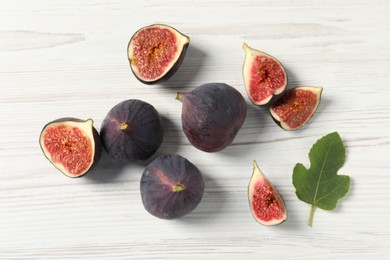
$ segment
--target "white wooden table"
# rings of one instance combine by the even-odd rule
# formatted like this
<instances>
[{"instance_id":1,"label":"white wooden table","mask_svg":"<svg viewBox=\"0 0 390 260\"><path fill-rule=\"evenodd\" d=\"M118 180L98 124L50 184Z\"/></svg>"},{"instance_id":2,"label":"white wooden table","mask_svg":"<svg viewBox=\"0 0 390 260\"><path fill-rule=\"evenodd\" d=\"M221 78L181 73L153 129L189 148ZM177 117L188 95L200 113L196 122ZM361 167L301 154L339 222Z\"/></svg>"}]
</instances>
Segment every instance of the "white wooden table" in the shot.
<instances>
[{"instance_id":1,"label":"white wooden table","mask_svg":"<svg viewBox=\"0 0 390 260\"><path fill-rule=\"evenodd\" d=\"M390 253L390 35L390 4L387 0L361 1L248 1L205 1L154 0L134 1L119 0L51 1L46 0L26 1L1 0L0 8L0 259L359 259L390 259ZM137 164L119 165L105 154L95 170L83 178L69 179L53 168L42 154L38 144L39 133L46 122L65 116L94 119L97 129L110 108L119 102L131 98L142 99L154 105L162 115L166 133L158 155L169 153L181 154L197 165L204 175L206 187L202 202L194 212L179 220L167 221L154 218L144 210L139 193L139 182L144 166ZM323 98L315 117L302 130L291 132L282 131L272 120L265 109L251 106L245 92L241 72L244 56L241 46L244 41L250 45L276 56L286 67L289 78L289 88L300 85L320 85L324 87ZM243 127L230 147L219 153L207 154L190 146L180 127L181 104L173 99L177 91L187 91L206 82L225 82L237 88L247 99L249 111ZM292 182L292 170L297 161L309 166L308 153L311 146L319 138L333 131L339 132L347 147L347 160L340 173L351 176L351 190L334 212L316 210L312 229L307 226L310 206L297 199ZM172 25L192 38L184 64L175 76L162 85L146 86L137 81L130 71L126 54L127 43L133 33L140 27L157 22ZM247 198L247 185L252 172L252 159L257 161L283 196L288 210L288 221L276 227L264 227L255 222L249 210Z\"/></svg>"}]
</instances>

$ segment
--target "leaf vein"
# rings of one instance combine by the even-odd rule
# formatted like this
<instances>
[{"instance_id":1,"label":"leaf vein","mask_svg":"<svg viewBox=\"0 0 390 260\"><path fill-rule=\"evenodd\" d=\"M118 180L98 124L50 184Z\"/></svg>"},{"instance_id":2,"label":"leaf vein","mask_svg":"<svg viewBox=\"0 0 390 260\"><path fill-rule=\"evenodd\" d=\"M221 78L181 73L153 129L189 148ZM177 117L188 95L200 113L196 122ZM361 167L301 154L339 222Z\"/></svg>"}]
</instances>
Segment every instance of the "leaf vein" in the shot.
<instances>
[{"instance_id":1,"label":"leaf vein","mask_svg":"<svg viewBox=\"0 0 390 260\"><path fill-rule=\"evenodd\" d=\"M318 181L316 187L316 188L313 199L312 203L314 206L316 199L319 187L319 183L320 184L323 172L323 170L325 166L330 150L333 143L333 139L330 144L326 153L326 155L322 165Z\"/></svg>"},{"instance_id":2,"label":"leaf vein","mask_svg":"<svg viewBox=\"0 0 390 260\"><path fill-rule=\"evenodd\" d=\"M326 194L315 201L317 202L317 203L321 200L330 195L342 185L344 184L344 182L340 182L340 183Z\"/></svg>"}]
</instances>

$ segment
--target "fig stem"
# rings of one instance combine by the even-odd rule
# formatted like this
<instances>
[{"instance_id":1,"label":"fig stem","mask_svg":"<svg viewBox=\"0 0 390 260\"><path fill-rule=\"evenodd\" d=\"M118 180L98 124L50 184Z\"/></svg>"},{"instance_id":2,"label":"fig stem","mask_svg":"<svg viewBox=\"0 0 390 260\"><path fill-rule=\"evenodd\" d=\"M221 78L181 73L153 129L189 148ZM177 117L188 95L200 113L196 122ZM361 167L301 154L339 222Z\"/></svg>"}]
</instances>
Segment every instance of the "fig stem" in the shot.
<instances>
[{"instance_id":1,"label":"fig stem","mask_svg":"<svg viewBox=\"0 0 390 260\"><path fill-rule=\"evenodd\" d=\"M184 190L185 189L184 185L179 182L177 182L174 186L172 190L174 192L179 192Z\"/></svg>"},{"instance_id":2,"label":"fig stem","mask_svg":"<svg viewBox=\"0 0 390 260\"><path fill-rule=\"evenodd\" d=\"M315 208L315 206L313 205L311 205L310 214L308 224L311 228L312 226L313 220L313 216Z\"/></svg>"},{"instance_id":3,"label":"fig stem","mask_svg":"<svg viewBox=\"0 0 390 260\"><path fill-rule=\"evenodd\" d=\"M179 102L183 102L183 99L186 93L181 92L177 92L175 98L175 99L181 101Z\"/></svg>"},{"instance_id":4,"label":"fig stem","mask_svg":"<svg viewBox=\"0 0 390 260\"><path fill-rule=\"evenodd\" d=\"M120 126L120 130L123 131L127 129L128 127L129 126L125 123L122 123Z\"/></svg>"},{"instance_id":5,"label":"fig stem","mask_svg":"<svg viewBox=\"0 0 390 260\"><path fill-rule=\"evenodd\" d=\"M257 160L253 160L253 168L255 169L259 169L259 167L256 161Z\"/></svg>"}]
</instances>

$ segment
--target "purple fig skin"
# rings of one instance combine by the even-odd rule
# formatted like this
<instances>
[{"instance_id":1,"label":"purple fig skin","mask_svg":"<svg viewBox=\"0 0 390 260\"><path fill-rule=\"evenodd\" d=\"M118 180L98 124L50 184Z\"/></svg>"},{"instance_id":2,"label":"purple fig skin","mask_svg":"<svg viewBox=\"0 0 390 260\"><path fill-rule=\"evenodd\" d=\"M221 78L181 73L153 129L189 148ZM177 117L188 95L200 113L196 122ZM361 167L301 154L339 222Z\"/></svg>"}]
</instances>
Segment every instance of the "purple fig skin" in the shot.
<instances>
[{"instance_id":1,"label":"purple fig skin","mask_svg":"<svg viewBox=\"0 0 390 260\"><path fill-rule=\"evenodd\" d=\"M99 134L95 127L92 127L92 131L93 135L92 137L94 141L95 146L94 147L94 152L95 150L94 156L92 160L93 162L89 169L84 173L80 175L77 175L71 176L61 171L60 172L66 176L72 178L78 178L84 176L92 170L98 163L101 157L102 147ZM40 139L45 128L53 123L74 122L84 122L87 120L78 119L80 118L68 117L63 117L65 118L60 118L52 121L48 123L43 127L40 136ZM45 152L43 148L40 143L40 147L43 153L48 160L52 163L45 153Z\"/></svg>"},{"instance_id":2,"label":"purple fig skin","mask_svg":"<svg viewBox=\"0 0 390 260\"><path fill-rule=\"evenodd\" d=\"M146 210L153 216L163 219L173 219L181 217L193 211L198 205L202 198L204 190L204 183L200 172L197 167L185 158L179 155L173 154L168 154L157 158L148 165L146 167L141 178L140 185L140 190L143 204Z\"/></svg>"},{"instance_id":3,"label":"purple fig skin","mask_svg":"<svg viewBox=\"0 0 390 260\"><path fill-rule=\"evenodd\" d=\"M153 106L146 102L134 99L130 99L121 102L112 108L108 113L102 123L100 133L102 144L107 153L115 159L121 162L126 162L134 160L144 161L151 157L158 149L162 143L164 134L162 123L158 112Z\"/></svg>"},{"instance_id":4,"label":"purple fig skin","mask_svg":"<svg viewBox=\"0 0 390 260\"><path fill-rule=\"evenodd\" d=\"M241 93L234 88L224 83L209 83L201 86L188 93L178 93L176 98L183 102L182 111L182 124L183 130L189 141L192 145L201 150L207 152L216 152L222 150L232 143L235 137L245 120L247 112L247 108L246 103Z\"/></svg>"}]
</instances>

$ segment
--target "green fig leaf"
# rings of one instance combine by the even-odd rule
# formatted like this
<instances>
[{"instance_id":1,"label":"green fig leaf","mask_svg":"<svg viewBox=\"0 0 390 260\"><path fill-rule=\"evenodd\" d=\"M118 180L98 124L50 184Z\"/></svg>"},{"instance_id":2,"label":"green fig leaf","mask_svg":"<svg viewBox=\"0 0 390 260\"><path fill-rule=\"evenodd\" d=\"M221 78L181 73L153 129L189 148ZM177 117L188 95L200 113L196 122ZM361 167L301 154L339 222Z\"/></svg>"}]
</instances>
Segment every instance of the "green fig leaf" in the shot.
<instances>
[{"instance_id":1,"label":"green fig leaf","mask_svg":"<svg viewBox=\"0 0 390 260\"><path fill-rule=\"evenodd\" d=\"M338 200L342 198L348 193L350 186L350 180L349 176L341 175L337 175L338 170L342 167L345 161L345 147L338 133L334 132L327 135L318 140L312 147L309 154L309 158L311 164L309 169L307 169L300 163L296 164L293 171L293 184L296 190L296 194L299 199L311 205L309 221L309 226L312 226L313 218L313 214L316 207L326 210L333 210L336 206Z\"/></svg>"}]
</instances>

